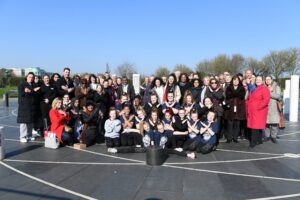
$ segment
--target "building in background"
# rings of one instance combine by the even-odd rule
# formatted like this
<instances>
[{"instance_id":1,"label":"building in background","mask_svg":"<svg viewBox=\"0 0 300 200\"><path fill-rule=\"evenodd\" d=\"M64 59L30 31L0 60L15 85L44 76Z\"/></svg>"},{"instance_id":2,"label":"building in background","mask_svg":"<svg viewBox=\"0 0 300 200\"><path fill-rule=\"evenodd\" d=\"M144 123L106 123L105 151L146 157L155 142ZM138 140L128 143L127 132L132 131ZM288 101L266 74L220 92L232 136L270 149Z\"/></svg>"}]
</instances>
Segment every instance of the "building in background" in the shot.
<instances>
[{"instance_id":1,"label":"building in background","mask_svg":"<svg viewBox=\"0 0 300 200\"><path fill-rule=\"evenodd\" d=\"M33 72L35 75L40 76L41 76L47 73L47 72L39 67L28 67L30 68L25 68L24 71L25 71L25 75L29 73L29 72Z\"/></svg>"},{"instance_id":2,"label":"building in background","mask_svg":"<svg viewBox=\"0 0 300 200\"><path fill-rule=\"evenodd\" d=\"M12 71L12 75L18 77L24 77L25 75L25 70L21 68L7 68L7 70L11 70Z\"/></svg>"}]
</instances>

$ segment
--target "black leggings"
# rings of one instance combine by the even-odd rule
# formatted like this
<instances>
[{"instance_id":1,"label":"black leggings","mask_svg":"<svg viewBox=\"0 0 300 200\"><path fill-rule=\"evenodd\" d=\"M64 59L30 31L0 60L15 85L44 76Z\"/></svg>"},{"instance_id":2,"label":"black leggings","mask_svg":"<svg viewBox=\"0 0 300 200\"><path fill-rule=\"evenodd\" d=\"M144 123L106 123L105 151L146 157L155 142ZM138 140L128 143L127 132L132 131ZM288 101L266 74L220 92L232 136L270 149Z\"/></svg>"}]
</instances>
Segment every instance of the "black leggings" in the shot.
<instances>
[{"instance_id":1,"label":"black leggings","mask_svg":"<svg viewBox=\"0 0 300 200\"><path fill-rule=\"evenodd\" d=\"M142 135L138 133L132 132L128 132L130 133L123 133L120 135L121 145L124 146L129 146L142 145Z\"/></svg>"},{"instance_id":2,"label":"black leggings","mask_svg":"<svg viewBox=\"0 0 300 200\"><path fill-rule=\"evenodd\" d=\"M171 144L171 148L174 148L183 147L184 142L185 143L187 136L185 135L172 135L170 138Z\"/></svg>"},{"instance_id":3,"label":"black leggings","mask_svg":"<svg viewBox=\"0 0 300 200\"><path fill-rule=\"evenodd\" d=\"M196 151L198 153L206 154L212 152L215 145L209 144L205 144L201 142L196 141L192 139L190 139L185 142L183 146L183 150L188 151Z\"/></svg>"},{"instance_id":4,"label":"black leggings","mask_svg":"<svg viewBox=\"0 0 300 200\"><path fill-rule=\"evenodd\" d=\"M120 140L117 136L117 138L113 138L105 137L106 145L108 148L117 147L121 146L120 145Z\"/></svg>"}]
</instances>

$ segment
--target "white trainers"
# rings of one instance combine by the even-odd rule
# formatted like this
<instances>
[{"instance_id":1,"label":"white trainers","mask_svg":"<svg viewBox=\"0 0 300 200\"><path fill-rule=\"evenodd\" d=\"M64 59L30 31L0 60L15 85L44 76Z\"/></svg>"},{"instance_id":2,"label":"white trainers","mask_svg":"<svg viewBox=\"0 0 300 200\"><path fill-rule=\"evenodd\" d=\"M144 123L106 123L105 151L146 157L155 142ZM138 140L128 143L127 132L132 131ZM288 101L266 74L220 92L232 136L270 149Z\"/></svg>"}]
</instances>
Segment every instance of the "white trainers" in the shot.
<instances>
[{"instance_id":1,"label":"white trainers","mask_svg":"<svg viewBox=\"0 0 300 200\"><path fill-rule=\"evenodd\" d=\"M27 139L31 140L29 141L35 141L35 137L31 137Z\"/></svg>"},{"instance_id":2,"label":"white trainers","mask_svg":"<svg viewBox=\"0 0 300 200\"><path fill-rule=\"evenodd\" d=\"M110 153L117 153L117 149L115 148L109 148L106 150Z\"/></svg>"},{"instance_id":3,"label":"white trainers","mask_svg":"<svg viewBox=\"0 0 300 200\"><path fill-rule=\"evenodd\" d=\"M191 159L195 159L196 156L194 152L190 152L192 153L188 153L187 156L187 157Z\"/></svg>"},{"instance_id":4,"label":"white trainers","mask_svg":"<svg viewBox=\"0 0 300 200\"><path fill-rule=\"evenodd\" d=\"M181 148L175 148L176 151L181 152L184 150Z\"/></svg>"},{"instance_id":5,"label":"white trainers","mask_svg":"<svg viewBox=\"0 0 300 200\"><path fill-rule=\"evenodd\" d=\"M24 137L20 139L20 142L23 143L27 143L28 142L27 138Z\"/></svg>"}]
</instances>

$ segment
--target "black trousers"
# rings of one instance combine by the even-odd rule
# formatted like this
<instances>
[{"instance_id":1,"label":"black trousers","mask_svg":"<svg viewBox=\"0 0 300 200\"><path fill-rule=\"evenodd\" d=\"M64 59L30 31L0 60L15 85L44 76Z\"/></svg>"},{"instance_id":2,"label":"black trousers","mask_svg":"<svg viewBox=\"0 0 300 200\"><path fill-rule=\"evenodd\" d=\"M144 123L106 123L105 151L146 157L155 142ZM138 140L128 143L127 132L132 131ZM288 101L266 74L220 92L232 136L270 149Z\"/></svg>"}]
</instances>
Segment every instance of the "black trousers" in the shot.
<instances>
[{"instance_id":1,"label":"black trousers","mask_svg":"<svg viewBox=\"0 0 300 200\"><path fill-rule=\"evenodd\" d=\"M183 150L190 151L196 151L197 147L199 143L199 142L192 139L190 139L186 141L183 145Z\"/></svg>"},{"instance_id":2,"label":"black trousers","mask_svg":"<svg viewBox=\"0 0 300 200\"><path fill-rule=\"evenodd\" d=\"M251 129L251 135L250 146L253 147L256 145L261 144L262 144L262 130L260 129Z\"/></svg>"},{"instance_id":3,"label":"black trousers","mask_svg":"<svg viewBox=\"0 0 300 200\"><path fill-rule=\"evenodd\" d=\"M131 132L127 133L123 133L120 135L121 145L124 146L129 146L142 145L142 135L138 133L134 132Z\"/></svg>"},{"instance_id":4,"label":"black trousers","mask_svg":"<svg viewBox=\"0 0 300 200\"><path fill-rule=\"evenodd\" d=\"M238 120L227 120L227 124L226 139L231 140L233 139L236 140L238 139L238 137L240 129L240 121Z\"/></svg>"},{"instance_id":5,"label":"black trousers","mask_svg":"<svg viewBox=\"0 0 300 200\"><path fill-rule=\"evenodd\" d=\"M172 135L170 139L171 141L171 149L174 148L183 147L183 145L186 141L187 137L186 135L173 135L173 137Z\"/></svg>"},{"instance_id":6,"label":"black trousers","mask_svg":"<svg viewBox=\"0 0 300 200\"><path fill-rule=\"evenodd\" d=\"M106 145L108 148L117 147L121 146L120 145L120 139L119 138L115 138L105 137Z\"/></svg>"}]
</instances>

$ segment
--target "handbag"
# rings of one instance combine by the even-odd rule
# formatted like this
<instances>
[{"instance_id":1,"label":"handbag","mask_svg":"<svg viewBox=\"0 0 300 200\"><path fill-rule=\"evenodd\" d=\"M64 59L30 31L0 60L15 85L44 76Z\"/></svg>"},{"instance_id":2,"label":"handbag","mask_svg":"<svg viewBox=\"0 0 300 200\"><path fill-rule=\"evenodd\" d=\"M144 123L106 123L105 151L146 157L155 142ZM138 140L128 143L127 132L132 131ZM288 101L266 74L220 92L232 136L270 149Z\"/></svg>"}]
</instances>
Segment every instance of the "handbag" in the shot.
<instances>
[{"instance_id":1,"label":"handbag","mask_svg":"<svg viewBox=\"0 0 300 200\"><path fill-rule=\"evenodd\" d=\"M44 146L47 148L55 149L59 148L60 143L54 132L49 131L45 131L44 136L45 141Z\"/></svg>"},{"instance_id":2,"label":"handbag","mask_svg":"<svg viewBox=\"0 0 300 200\"><path fill-rule=\"evenodd\" d=\"M72 127L68 126L69 125L64 125L64 131L68 133L72 133L73 130Z\"/></svg>"},{"instance_id":3,"label":"handbag","mask_svg":"<svg viewBox=\"0 0 300 200\"><path fill-rule=\"evenodd\" d=\"M283 110L283 101L277 101L277 108L279 112L280 119L278 127L280 128L278 129L283 129L285 128L285 124Z\"/></svg>"}]
</instances>

